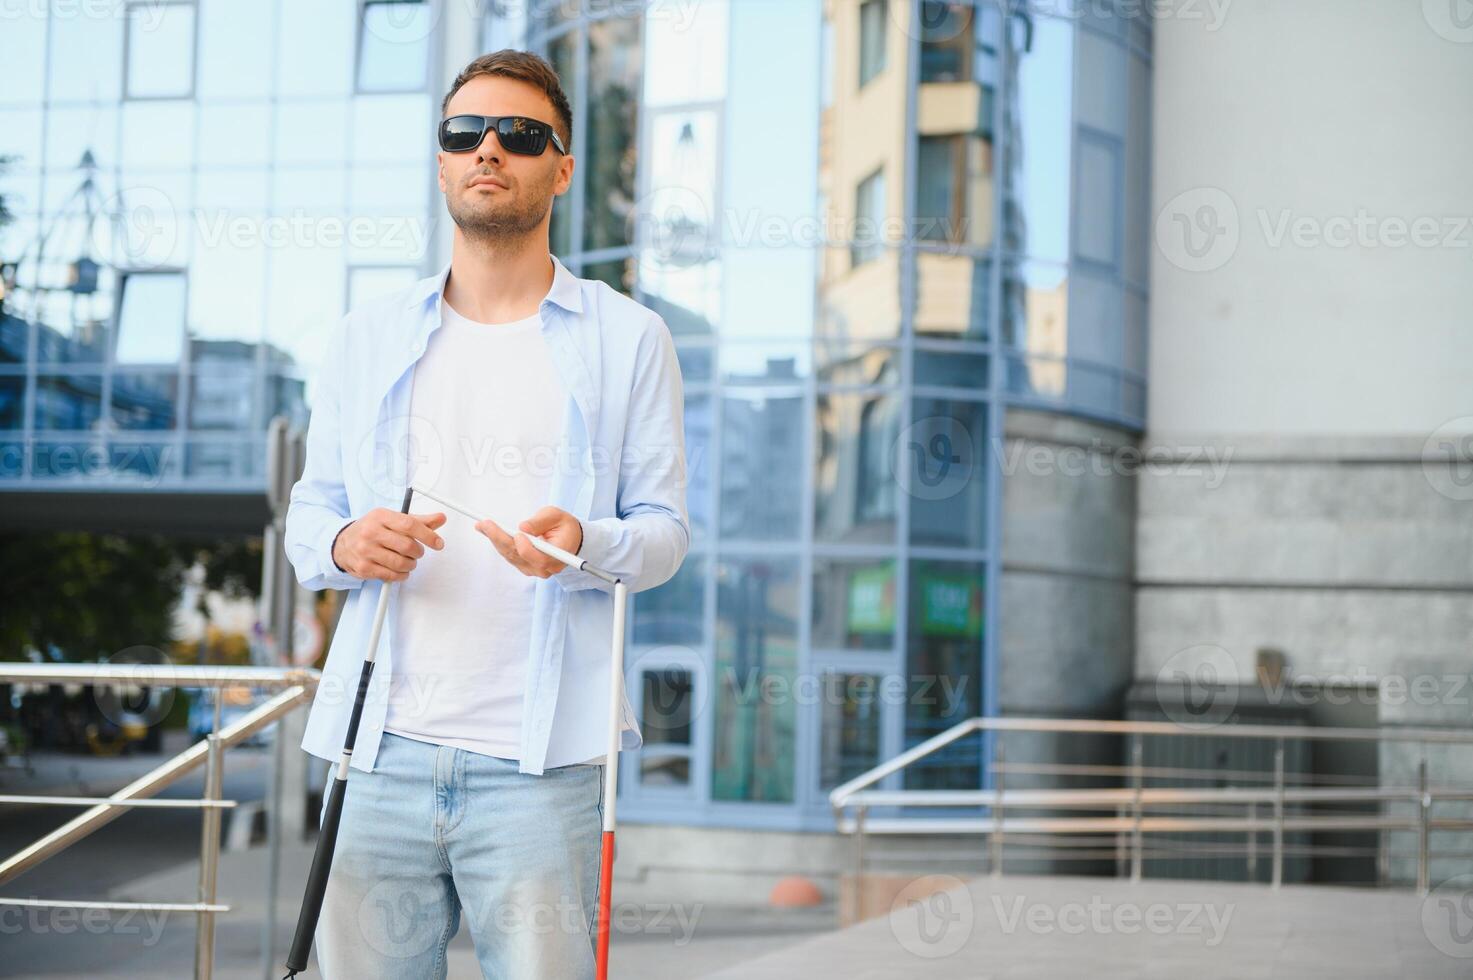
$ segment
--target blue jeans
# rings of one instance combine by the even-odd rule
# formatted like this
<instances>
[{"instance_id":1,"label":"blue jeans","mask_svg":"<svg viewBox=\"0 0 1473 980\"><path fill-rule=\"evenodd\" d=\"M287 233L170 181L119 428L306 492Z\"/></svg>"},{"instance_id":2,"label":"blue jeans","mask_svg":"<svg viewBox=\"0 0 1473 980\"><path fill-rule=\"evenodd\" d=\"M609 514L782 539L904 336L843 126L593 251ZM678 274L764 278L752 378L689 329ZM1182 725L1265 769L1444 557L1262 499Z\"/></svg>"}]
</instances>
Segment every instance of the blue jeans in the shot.
<instances>
[{"instance_id":1,"label":"blue jeans","mask_svg":"<svg viewBox=\"0 0 1473 980\"><path fill-rule=\"evenodd\" d=\"M446 978L446 949L463 913L471 932L482 975L488 980L579 979L594 977L594 945L602 814L602 765L579 764L555 768L540 776L519 773L515 762L385 733L372 774L352 770L329 884L315 942L318 961L325 980Z\"/></svg>"}]
</instances>

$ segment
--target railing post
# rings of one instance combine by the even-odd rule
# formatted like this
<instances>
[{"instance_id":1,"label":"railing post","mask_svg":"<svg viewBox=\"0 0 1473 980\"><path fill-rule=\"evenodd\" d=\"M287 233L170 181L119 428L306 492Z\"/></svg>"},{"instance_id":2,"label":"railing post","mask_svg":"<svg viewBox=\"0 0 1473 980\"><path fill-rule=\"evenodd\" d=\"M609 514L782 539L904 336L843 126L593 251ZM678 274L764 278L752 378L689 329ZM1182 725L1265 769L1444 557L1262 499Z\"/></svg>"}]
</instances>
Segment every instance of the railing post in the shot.
<instances>
[{"instance_id":1,"label":"railing post","mask_svg":"<svg viewBox=\"0 0 1473 980\"><path fill-rule=\"evenodd\" d=\"M1277 889L1282 883L1284 848L1285 790L1285 753L1283 737L1278 737L1275 742L1274 765L1274 789L1275 793L1273 807L1274 817L1271 886Z\"/></svg>"},{"instance_id":2,"label":"railing post","mask_svg":"<svg viewBox=\"0 0 1473 980\"><path fill-rule=\"evenodd\" d=\"M1257 851L1257 832L1255 827L1257 811L1257 801L1249 801L1248 806L1249 829L1246 844L1246 878L1251 883L1256 883Z\"/></svg>"},{"instance_id":3,"label":"railing post","mask_svg":"<svg viewBox=\"0 0 1473 980\"><path fill-rule=\"evenodd\" d=\"M220 835L220 809L206 806L202 811L202 824L199 887L199 900L202 904L215 905ZM204 910L198 914L196 923L197 937L195 963L195 977L199 980L210 980L213 971L215 912ZM217 802L221 797L222 769L222 751L218 729L209 735L204 799Z\"/></svg>"},{"instance_id":4,"label":"railing post","mask_svg":"<svg viewBox=\"0 0 1473 980\"><path fill-rule=\"evenodd\" d=\"M1131 882L1141 881L1143 870L1143 834L1142 829L1143 807L1143 747L1141 738L1138 734L1132 737L1132 750L1131 775L1134 792L1132 803Z\"/></svg>"},{"instance_id":5,"label":"railing post","mask_svg":"<svg viewBox=\"0 0 1473 980\"><path fill-rule=\"evenodd\" d=\"M1002 873L1003 853L1003 826L1004 806L1002 798L1004 790L1003 764L1005 757L1003 742L1003 732L993 732L993 772L994 798L992 812L992 830L989 843L989 869L992 877L1000 877Z\"/></svg>"},{"instance_id":6,"label":"railing post","mask_svg":"<svg viewBox=\"0 0 1473 980\"><path fill-rule=\"evenodd\" d=\"M856 922L865 920L864 898L864 827L867 810L865 804L856 807L854 860L855 864L854 883L854 913Z\"/></svg>"},{"instance_id":7,"label":"railing post","mask_svg":"<svg viewBox=\"0 0 1473 980\"><path fill-rule=\"evenodd\" d=\"M1418 783L1419 787L1419 832L1417 882L1418 894L1424 897L1428 894L1430 881L1429 853L1430 847L1430 817L1431 799L1428 783L1428 769L1424 745L1422 758L1419 763Z\"/></svg>"}]
</instances>

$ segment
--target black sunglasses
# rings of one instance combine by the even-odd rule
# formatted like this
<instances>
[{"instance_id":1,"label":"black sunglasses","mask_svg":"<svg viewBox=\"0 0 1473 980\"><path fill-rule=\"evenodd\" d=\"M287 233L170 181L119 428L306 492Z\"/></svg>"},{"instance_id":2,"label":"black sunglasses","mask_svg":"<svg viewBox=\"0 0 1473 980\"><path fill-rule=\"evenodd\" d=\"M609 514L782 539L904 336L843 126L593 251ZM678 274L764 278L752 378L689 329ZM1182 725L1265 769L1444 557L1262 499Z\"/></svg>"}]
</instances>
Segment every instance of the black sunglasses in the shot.
<instances>
[{"instance_id":1,"label":"black sunglasses","mask_svg":"<svg viewBox=\"0 0 1473 980\"><path fill-rule=\"evenodd\" d=\"M559 153L566 155L566 150L560 138L549 124L524 116L490 116L463 114L444 118L438 129L439 145L445 152L467 152L479 146L488 130L494 127L502 147L510 153L535 156L542 155L550 139Z\"/></svg>"}]
</instances>

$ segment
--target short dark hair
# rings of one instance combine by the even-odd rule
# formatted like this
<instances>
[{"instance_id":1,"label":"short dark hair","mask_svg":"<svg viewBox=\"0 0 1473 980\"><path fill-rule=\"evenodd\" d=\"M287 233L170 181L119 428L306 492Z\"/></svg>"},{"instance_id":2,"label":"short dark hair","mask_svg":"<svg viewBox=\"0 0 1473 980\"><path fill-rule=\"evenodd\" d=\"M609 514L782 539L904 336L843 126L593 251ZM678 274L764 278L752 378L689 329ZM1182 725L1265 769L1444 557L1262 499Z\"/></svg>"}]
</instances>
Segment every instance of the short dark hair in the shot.
<instances>
[{"instance_id":1,"label":"short dark hair","mask_svg":"<svg viewBox=\"0 0 1473 980\"><path fill-rule=\"evenodd\" d=\"M477 76L490 75L516 79L530 84L544 92L552 103L557 119L553 121L566 148L571 152L573 119L571 106L563 90L558 74L546 60L533 53L515 49L504 49L499 51L483 55L470 62L456 77L442 102L442 118L448 111L448 104L456 92L469 81Z\"/></svg>"}]
</instances>

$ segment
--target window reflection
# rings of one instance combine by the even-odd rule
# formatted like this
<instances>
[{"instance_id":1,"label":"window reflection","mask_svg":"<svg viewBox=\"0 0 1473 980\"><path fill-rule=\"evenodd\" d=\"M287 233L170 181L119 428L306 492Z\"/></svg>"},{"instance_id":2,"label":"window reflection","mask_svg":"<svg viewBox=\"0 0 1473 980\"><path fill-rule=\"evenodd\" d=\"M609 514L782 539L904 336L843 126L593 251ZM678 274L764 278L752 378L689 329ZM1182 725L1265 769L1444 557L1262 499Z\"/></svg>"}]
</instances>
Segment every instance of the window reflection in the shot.
<instances>
[{"instance_id":1,"label":"window reflection","mask_svg":"<svg viewBox=\"0 0 1473 980\"><path fill-rule=\"evenodd\" d=\"M588 106L584 110L586 141L581 160L585 173L583 248L588 251L629 245L629 222L635 198L635 159L637 150L639 77L641 61L641 17L604 19L587 24L588 52Z\"/></svg>"},{"instance_id":2,"label":"window reflection","mask_svg":"<svg viewBox=\"0 0 1473 980\"><path fill-rule=\"evenodd\" d=\"M744 558L717 563L717 628L715 662L716 704L712 799L789 802L794 799L794 734L797 704L793 693L797 667L797 561L789 558Z\"/></svg>"},{"instance_id":3,"label":"window reflection","mask_svg":"<svg viewBox=\"0 0 1473 980\"><path fill-rule=\"evenodd\" d=\"M897 621L896 568L894 560L889 558L852 559L816 558L813 565L812 624L812 641L815 649L843 650L890 650L895 648L895 630Z\"/></svg>"},{"instance_id":4,"label":"window reflection","mask_svg":"<svg viewBox=\"0 0 1473 980\"><path fill-rule=\"evenodd\" d=\"M126 430L170 430L177 425L178 373L172 372L118 372L113 375L109 415L114 427Z\"/></svg>"},{"instance_id":5,"label":"window reflection","mask_svg":"<svg viewBox=\"0 0 1473 980\"><path fill-rule=\"evenodd\" d=\"M992 461L988 452L987 404L980 402L938 398L917 398L913 404L912 420L897 451L897 465L903 468L903 484L910 497L910 539L913 544L981 549L986 547L986 487Z\"/></svg>"},{"instance_id":6,"label":"window reflection","mask_svg":"<svg viewBox=\"0 0 1473 980\"><path fill-rule=\"evenodd\" d=\"M859 86L863 87L884 69L886 62L887 28L889 15L888 0L862 0L859 11Z\"/></svg>"},{"instance_id":7,"label":"window reflection","mask_svg":"<svg viewBox=\"0 0 1473 980\"><path fill-rule=\"evenodd\" d=\"M732 391L722 399L721 497L720 508L722 538L761 541L789 541L799 535L803 450L802 398L795 395L773 395Z\"/></svg>"},{"instance_id":8,"label":"window reflection","mask_svg":"<svg viewBox=\"0 0 1473 980\"><path fill-rule=\"evenodd\" d=\"M981 715L982 642L984 625L983 566L978 562L937 561L912 561L910 568L907 655L909 694L906 704L905 745L911 747L970 717ZM980 740L968 736L925 758L905 770L906 789L978 788L980 775Z\"/></svg>"},{"instance_id":9,"label":"window reflection","mask_svg":"<svg viewBox=\"0 0 1473 980\"><path fill-rule=\"evenodd\" d=\"M917 278L916 299L913 327L916 337L976 340L989 339L990 329L993 265L988 259L975 259L967 255L920 252L915 257Z\"/></svg>"},{"instance_id":10,"label":"window reflection","mask_svg":"<svg viewBox=\"0 0 1473 980\"><path fill-rule=\"evenodd\" d=\"M815 467L815 537L823 540L850 543L894 543L898 487L892 461L901 426L899 399L892 395L822 394L817 399L818 439Z\"/></svg>"},{"instance_id":11,"label":"window reflection","mask_svg":"<svg viewBox=\"0 0 1473 980\"><path fill-rule=\"evenodd\" d=\"M187 287L185 274L177 272L134 273L123 278L118 318L118 338L114 361L121 364L138 363L178 363L183 347Z\"/></svg>"},{"instance_id":12,"label":"window reflection","mask_svg":"<svg viewBox=\"0 0 1473 980\"><path fill-rule=\"evenodd\" d=\"M37 376L35 388L35 425L37 429L70 430L91 430L97 425L101 410L102 378L100 373L88 373Z\"/></svg>"},{"instance_id":13,"label":"window reflection","mask_svg":"<svg viewBox=\"0 0 1473 980\"><path fill-rule=\"evenodd\" d=\"M359 41L357 82L359 91L368 92L412 91L424 88L429 54L429 40L435 26L432 5L422 0L364 0Z\"/></svg>"},{"instance_id":14,"label":"window reflection","mask_svg":"<svg viewBox=\"0 0 1473 980\"><path fill-rule=\"evenodd\" d=\"M1074 41L1073 24L1020 9L1011 16L1008 40L1018 67L1005 111L1005 131L1012 138L1003 192L1004 246L1015 253L1061 262L1067 262L1070 224L1070 147L1072 130Z\"/></svg>"},{"instance_id":15,"label":"window reflection","mask_svg":"<svg viewBox=\"0 0 1473 980\"><path fill-rule=\"evenodd\" d=\"M706 562L703 556L689 556L671 580L656 588L639 594L634 601L632 637L634 643L657 645L677 644L695 647L704 643L704 590Z\"/></svg>"},{"instance_id":16,"label":"window reflection","mask_svg":"<svg viewBox=\"0 0 1473 980\"><path fill-rule=\"evenodd\" d=\"M26 382L24 376L0 376L0 430L14 430L22 427L24 420L24 401Z\"/></svg>"},{"instance_id":17,"label":"window reflection","mask_svg":"<svg viewBox=\"0 0 1473 980\"><path fill-rule=\"evenodd\" d=\"M193 93L195 66L195 7L193 2L130 2L127 6L126 96L130 98L155 98L188 97Z\"/></svg>"},{"instance_id":18,"label":"window reflection","mask_svg":"<svg viewBox=\"0 0 1473 980\"><path fill-rule=\"evenodd\" d=\"M1042 263L1009 261L1004 264L1003 280L1002 330L1004 344L1029 355L1025 375L1027 391L1053 397L1064 395L1065 367L1063 359L1068 351L1068 322L1069 280L1066 267Z\"/></svg>"},{"instance_id":19,"label":"window reflection","mask_svg":"<svg viewBox=\"0 0 1473 980\"><path fill-rule=\"evenodd\" d=\"M860 775L880 763L882 704L880 697L880 677L872 674L858 674L827 671L822 674L819 749L819 789L825 791Z\"/></svg>"},{"instance_id":20,"label":"window reflection","mask_svg":"<svg viewBox=\"0 0 1473 980\"><path fill-rule=\"evenodd\" d=\"M642 785L653 787L684 787L690 785L693 756L692 717L696 705L693 673L687 669L671 667L660 669L643 669L640 674L641 707L640 724L645 743L640 752L639 778Z\"/></svg>"}]
</instances>

